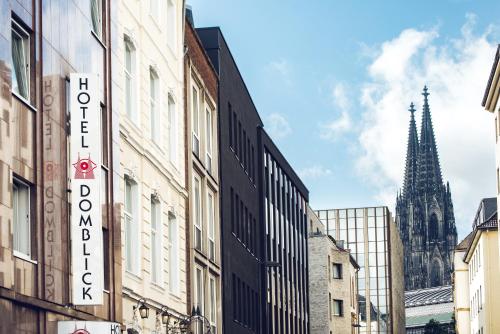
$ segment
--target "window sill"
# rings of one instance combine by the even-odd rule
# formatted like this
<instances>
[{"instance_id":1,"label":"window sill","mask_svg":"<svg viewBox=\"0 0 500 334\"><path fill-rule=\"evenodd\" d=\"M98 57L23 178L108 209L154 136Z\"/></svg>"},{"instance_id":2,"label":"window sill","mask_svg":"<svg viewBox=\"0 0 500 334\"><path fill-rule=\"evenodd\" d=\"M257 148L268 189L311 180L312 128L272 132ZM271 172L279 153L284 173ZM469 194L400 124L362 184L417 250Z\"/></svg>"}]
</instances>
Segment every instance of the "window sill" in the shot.
<instances>
[{"instance_id":1,"label":"window sill","mask_svg":"<svg viewBox=\"0 0 500 334\"><path fill-rule=\"evenodd\" d=\"M163 293L165 292L165 288L162 284L152 281L150 283L152 288L155 290L159 291L159 292Z\"/></svg>"},{"instance_id":2,"label":"window sill","mask_svg":"<svg viewBox=\"0 0 500 334\"><path fill-rule=\"evenodd\" d=\"M107 48L103 41L102 41L101 37L98 36L97 33L93 32L95 31L91 29L91 33L100 45L105 49Z\"/></svg>"},{"instance_id":3,"label":"window sill","mask_svg":"<svg viewBox=\"0 0 500 334\"><path fill-rule=\"evenodd\" d=\"M182 299L180 292L181 291L169 291L170 296L171 296L175 299L179 301L183 300Z\"/></svg>"},{"instance_id":4,"label":"window sill","mask_svg":"<svg viewBox=\"0 0 500 334\"><path fill-rule=\"evenodd\" d=\"M13 91L12 90L12 95L17 99L24 105L30 109L32 111L37 112L37 109L27 100L23 97L17 93Z\"/></svg>"},{"instance_id":5,"label":"window sill","mask_svg":"<svg viewBox=\"0 0 500 334\"><path fill-rule=\"evenodd\" d=\"M127 276L135 281L143 283L141 282L143 281L139 274L132 272L126 269L125 268L125 272Z\"/></svg>"},{"instance_id":6,"label":"window sill","mask_svg":"<svg viewBox=\"0 0 500 334\"><path fill-rule=\"evenodd\" d=\"M14 250L13 253L14 257L18 258L25 261L29 262L36 265L38 264L36 260L31 259L28 255L25 254Z\"/></svg>"}]
</instances>

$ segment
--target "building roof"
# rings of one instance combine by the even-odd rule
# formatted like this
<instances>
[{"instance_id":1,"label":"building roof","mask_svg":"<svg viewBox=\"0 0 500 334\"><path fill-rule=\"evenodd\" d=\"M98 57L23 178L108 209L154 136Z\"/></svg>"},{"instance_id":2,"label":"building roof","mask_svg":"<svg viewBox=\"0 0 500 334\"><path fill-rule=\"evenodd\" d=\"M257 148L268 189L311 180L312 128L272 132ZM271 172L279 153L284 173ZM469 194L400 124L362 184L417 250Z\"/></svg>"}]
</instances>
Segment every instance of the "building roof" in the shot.
<instances>
[{"instance_id":1,"label":"building roof","mask_svg":"<svg viewBox=\"0 0 500 334\"><path fill-rule=\"evenodd\" d=\"M458 250L467 250L469 247L473 239L474 231L471 231L456 247L455 249Z\"/></svg>"},{"instance_id":2,"label":"building roof","mask_svg":"<svg viewBox=\"0 0 500 334\"><path fill-rule=\"evenodd\" d=\"M405 292L405 302L406 328L425 326L431 319L433 319L443 324L452 322L454 310L452 285L448 285Z\"/></svg>"},{"instance_id":3,"label":"building roof","mask_svg":"<svg viewBox=\"0 0 500 334\"><path fill-rule=\"evenodd\" d=\"M426 305L440 304L453 302L453 294L451 284L446 286L442 286L430 288L408 291L405 292L405 307L408 308Z\"/></svg>"},{"instance_id":4,"label":"building roof","mask_svg":"<svg viewBox=\"0 0 500 334\"><path fill-rule=\"evenodd\" d=\"M500 44L499 44L496 51L493 64L491 69L490 74L483 98L482 102L482 106L486 108L486 102L487 102L490 91L492 85L496 70L498 64L500 59Z\"/></svg>"}]
</instances>

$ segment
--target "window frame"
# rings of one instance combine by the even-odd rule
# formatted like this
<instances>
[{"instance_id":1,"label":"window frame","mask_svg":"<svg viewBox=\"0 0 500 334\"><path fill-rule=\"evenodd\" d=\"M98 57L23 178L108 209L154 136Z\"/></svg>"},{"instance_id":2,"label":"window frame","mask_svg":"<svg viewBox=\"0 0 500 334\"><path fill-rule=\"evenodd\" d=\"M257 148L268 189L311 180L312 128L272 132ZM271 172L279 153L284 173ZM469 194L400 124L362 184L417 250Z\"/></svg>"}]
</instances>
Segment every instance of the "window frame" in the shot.
<instances>
[{"instance_id":1,"label":"window frame","mask_svg":"<svg viewBox=\"0 0 500 334\"><path fill-rule=\"evenodd\" d=\"M168 115L169 139L168 137L169 143L169 149L168 147L169 155L169 162L176 167L178 163L178 133L176 103L174 98L170 93L168 96Z\"/></svg>"},{"instance_id":2,"label":"window frame","mask_svg":"<svg viewBox=\"0 0 500 334\"><path fill-rule=\"evenodd\" d=\"M90 0L89 4L90 4L91 26L91 30L96 37L101 41L102 41L103 33L103 5L102 0ZM98 13L97 18L98 19L96 23L94 22L93 10L93 6L91 5L95 2ZM96 24L97 24L98 31L94 30L96 29Z\"/></svg>"},{"instance_id":3,"label":"window frame","mask_svg":"<svg viewBox=\"0 0 500 334\"><path fill-rule=\"evenodd\" d=\"M200 99L201 101L200 94L200 89L197 85L193 84L191 92L191 103L192 125L192 152L198 157L200 157L201 150L200 133Z\"/></svg>"},{"instance_id":4,"label":"window frame","mask_svg":"<svg viewBox=\"0 0 500 334\"><path fill-rule=\"evenodd\" d=\"M150 199L150 209L151 207L150 217L151 221L150 222L151 234L150 238L151 246L150 253L151 251L151 282L157 285L163 286L163 274L162 261L163 257L162 246L162 241L163 235L162 230L162 222L161 215L162 217L161 202L157 196L152 195ZM155 248L159 253L157 257L154 257L153 252ZM155 216L155 226L152 224ZM154 269L156 266L156 275L154 275ZM153 216L153 210L155 211Z\"/></svg>"},{"instance_id":5,"label":"window frame","mask_svg":"<svg viewBox=\"0 0 500 334\"><path fill-rule=\"evenodd\" d=\"M343 305L343 300L337 299L332 299L333 303L333 316L339 317L343 317L344 316ZM339 311L337 314L336 309L336 308L337 304L339 309L337 310Z\"/></svg>"},{"instance_id":6,"label":"window frame","mask_svg":"<svg viewBox=\"0 0 500 334\"><path fill-rule=\"evenodd\" d=\"M216 204L215 195L211 189L207 189L207 203L206 207L207 213L207 229L208 251L208 258L212 261L216 261L217 258L216 253L217 244L216 246L216 224L215 219L216 215L215 202Z\"/></svg>"},{"instance_id":7,"label":"window frame","mask_svg":"<svg viewBox=\"0 0 500 334\"><path fill-rule=\"evenodd\" d=\"M32 208L31 210L32 202L31 196L32 194L32 186L28 183L14 176L13 175L12 186L12 210L13 232L13 253L16 257L32 262L33 260L33 248L32 244L33 240L32 235L33 231L32 220ZM28 252L24 252L24 250L16 249L16 241L18 236L16 226L16 215L19 218L19 214L16 214L16 211L20 211L14 207L16 206L19 208L19 189L23 188L27 193L25 195L27 203L25 203L26 218L25 225L26 231L24 231L28 240L25 242ZM15 195L16 191L18 194L17 196ZM15 190L17 187L17 191Z\"/></svg>"},{"instance_id":8,"label":"window frame","mask_svg":"<svg viewBox=\"0 0 500 334\"><path fill-rule=\"evenodd\" d=\"M176 53L177 47L177 10L175 2L172 0L167 0L167 5L166 32L167 45L174 54Z\"/></svg>"},{"instance_id":9,"label":"window frame","mask_svg":"<svg viewBox=\"0 0 500 334\"><path fill-rule=\"evenodd\" d=\"M343 268L342 263L340 263L332 262L332 278L335 279L342 279L343 277Z\"/></svg>"},{"instance_id":10,"label":"window frame","mask_svg":"<svg viewBox=\"0 0 500 334\"><path fill-rule=\"evenodd\" d=\"M160 79L158 73L151 65L149 70L150 80L150 92L149 96L150 110L150 137L152 141L159 145L161 141L161 115L160 111L161 103L161 96Z\"/></svg>"},{"instance_id":11,"label":"window frame","mask_svg":"<svg viewBox=\"0 0 500 334\"><path fill-rule=\"evenodd\" d=\"M209 290L208 295L209 293L209 308L208 317L207 317L209 321L211 329L211 333L217 333L217 280L215 276L211 275L209 275L208 290Z\"/></svg>"},{"instance_id":12,"label":"window frame","mask_svg":"<svg viewBox=\"0 0 500 334\"><path fill-rule=\"evenodd\" d=\"M169 291L171 294L178 295L180 292L180 284L179 249L179 228L176 216L171 210L168 214L168 251L169 269Z\"/></svg>"},{"instance_id":13,"label":"window frame","mask_svg":"<svg viewBox=\"0 0 500 334\"><path fill-rule=\"evenodd\" d=\"M125 111L126 115L134 124L139 125L139 112L137 106L137 95L136 91L138 74L137 71L137 48L135 44L132 40L130 36L124 34L124 53L125 51L124 64L125 88ZM130 55L130 69L127 68L127 53L131 54ZM129 86L130 91L128 91L127 84L127 79L129 82Z\"/></svg>"},{"instance_id":14,"label":"window frame","mask_svg":"<svg viewBox=\"0 0 500 334\"><path fill-rule=\"evenodd\" d=\"M16 92L14 89L14 77L12 77L12 81L11 92L17 97L26 103L31 106L31 39L31 34L29 30L25 28L21 22L14 18L11 18L11 39L14 39L13 38L12 34L16 34L22 42L24 55L24 65L25 69L21 70L26 74L26 90L27 88L26 96L23 96L19 89ZM17 88L18 77L15 74L15 66L13 57L12 52L13 41L11 40L11 55L12 74L15 75Z\"/></svg>"},{"instance_id":15,"label":"window frame","mask_svg":"<svg viewBox=\"0 0 500 334\"><path fill-rule=\"evenodd\" d=\"M194 243L194 248L202 252L203 250L203 213L202 190L202 186L201 177L196 174L193 174L193 203L194 219L193 223L194 227L193 231L194 233L193 239ZM197 185L198 187L198 193L197 190Z\"/></svg>"},{"instance_id":16,"label":"window frame","mask_svg":"<svg viewBox=\"0 0 500 334\"><path fill-rule=\"evenodd\" d=\"M205 109L206 127L205 136L206 134L206 167L208 171L211 175L212 171L213 151L213 119L212 112L211 108L207 105Z\"/></svg>"},{"instance_id":17,"label":"window frame","mask_svg":"<svg viewBox=\"0 0 500 334\"><path fill-rule=\"evenodd\" d=\"M125 250L124 254L125 258L125 270L134 275L139 276L141 271L141 258L140 253L141 248L140 235L141 231L139 221L139 184L132 178L126 175L125 178L125 185L124 194L125 198L124 203L124 211ZM131 207L127 209L127 183L130 183L130 205ZM127 227L127 218L129 218L131 222L129 231ZM130 239L130 255L132 256L127 255L127 248L129 244ZM130 208L130 211L126 210ZM128 237L130 233L131 237ZM133 237L134 233L136 237ZM135 253L135 256L131 255Z\"/></svg>"}]
</instances>

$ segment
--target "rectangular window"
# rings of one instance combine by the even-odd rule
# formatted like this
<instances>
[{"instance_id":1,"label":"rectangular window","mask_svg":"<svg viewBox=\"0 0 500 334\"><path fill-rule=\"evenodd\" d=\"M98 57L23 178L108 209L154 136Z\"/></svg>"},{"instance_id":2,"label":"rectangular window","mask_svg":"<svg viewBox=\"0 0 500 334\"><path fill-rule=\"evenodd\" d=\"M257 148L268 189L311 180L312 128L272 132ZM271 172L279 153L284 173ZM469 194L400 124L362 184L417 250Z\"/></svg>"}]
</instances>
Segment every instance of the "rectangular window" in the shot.
<instances>
[{"instance_id":1,"label":"rectangular window","mask_svg":"<svg viewBox=\"0 0 500 334\"><path fill-rule=\"evenodd\" d=\"M166 31L167 37L167 43L172 50L175 51L176 49L176 32L177 28L176 17L176 9L175 4L173 0L167 0L167 33Z\"/></svg>"},{"instance_id":2,"label":"rectangular window","mask_svg":"<svg viewBox=\"0 0 500 334\"><path fill-rule=\"evenodd\" d=\"M198 309L200 314L203 315L204 313L203 307L204 305L204 286L203 271L200 267L196 267L195 271L195 297L194 304L197 309ZM197 321L196 332L196 334L202 334L203 332L203 321Z\"/></svg>"},{"instance_id":3,"label":"rectangular window","mask_svg":"<svg viewBox=\"0 0 500 334\"><path fill-rule=\"evenodd\" d=\"M200 251L202 250L202 212L201 187L201 183L199 178L195 176L194 179L194 228L195 226L194 233L194 244L196 249Z\"/></svg>"},{"instance_id":4,"label":"rectangular window","mask_svg":"<svg viewBox=\"0 0 500 334\"><path fill-rule=\"evenodd\" d=\"M162 257L161 250L162 249L161 242L162 235L161 222L161 218L160 203L156 198L152 196L150 202L151 208L151 274L151 278L154 283L161 284L161 261Z\"/></svg>"},{"instance_id":5,"label":"rectangular window","mask_svg":"<svg viewBox=\"0 0 500 334\"><path fill-rule=\"evenodd\" d=\"M228 103L228 108L229 132L229 144L231 148L234 148L233 143L233 127L232 112L232 108L230 103Z\"/></svg>"},{"instance_id":6,"label":"rectangular window","mask_svg":"<svg viewBox=\"0 0 500 334\"><path fill-rule=\"evenodd\" d=\"M125 107L127 115L132 121L137 122L137 112L135 104L136 98L136 87L135 52L135 48L131 41L128 37L125 37L124 43L125 45L125 66L124 70L125 80Z\"/></svg>"},{"instance_id":7,"label":"rectangular window","mask_svg":"<svg viewBox=\"0 0 500 334\"><path fill-rule=\"evenodd\" d=\"M92 29L93 31L100 40L102 37L102 0L91 0L90 3L91 8L91 13Z\"/></svg>"},{"instance_id":8,"label":"rectangular window","mask_svg":"<svg viewBox=\"0 0 500 334\"><path fill-rule=\"evenodd\" d=\"M138 274L139 270L139 257L138 253L139 249L138 244L139 238L138 217L137 206L138 197L137 184L127 177L125 179L125 202L124 208L125 230L125 254L126 270L133 273Z\"/></svg>"},{"instance_id":9,"label":"rectangular window","mask_svg":"<svg viewBox=\"0 0 500 334\"><path fill-rule=\"evenodd\" d=\"M213 172L212 171L212 131L213 126L212 119L212 115L211 110L207 108L206 111L206 166L209 173Z\"/></svg>"},{"instance_id":10,"label":"rectangular window","mask_svg":"<svg viewBox=\"0 0 500 334\"><path fill-rule=\"evenodd\" d=\"M12 61L13 68L12 73L12 91L24 99L29 102L30 98L30 34L16 22L12 20L12 39L11 43Z\"/></svg>"},{"instance_id":11,"label":"rectangular window","mask_svg":"<svg viewBox=\"0 0 500 334\"><path fill-rule=\"evenodd\" d=\"M216 249L215 242L215 210L214 206L215 204L214 197L213 193L209 190L207 198L207 205L208 235L209 257L210 260L215 261L215 253Z\"/></svg>"},{"instance_id":12,"label":"rectangular window","mask_svg":"<svg viewBox=\"0 0 500 334\"><path fill-rule=\"evenodd\" d=\"M209 313L209 318L211 330L210 334L217 334L217 297L216 280L212 275L209 279L209 304L210 308Z\"/></svg>"},{"instance_id":13,"label":"rectangular window","mask_svg":"<svg viewBox=\"0 0 500 334\"><path fill-rule=\"evenodd\" d=\"M333 302L333 314L334 316L338 316L342 317L343 315L343 301L341 300L334 299Z\"/></svg>"},{"instance_id":14,"label":"rectangular window","mask_svg":"<svg viewBox=\"0 0 500 334\"><path fill-rule=\"evenodd\" d=\"M154 70L150 68L150 117L151 135L151 139L157 143L161 142L160 141L161 135L160 136L161 123L159 111L159 79L157 74Z\"/></svg>"},{"instance_id":15,"label":"rectangular window","mask_svg":"<svg viewBox=\"0 0 500 334\"><path fill-rule=\"evenodd\" d=\"M176 217L173 213L169 212L168 227L168 243L169 276L169 291L172 293L179 293L179 257L178 228L177 224Z\"/></svg>"},{"instance_id":16,"label":"rectangular window","mask_svg":"<svg viewBox=\"0 0 500 334\"><path fill-rule=\"evenodd\" d=\"M329 316L331 321L332 319L333 311L333 307L332 302L331 293L329 293Z\"/></svg>"},{"instance_id":17,"label":"rectangular window","mask_svg":"<svg viewBox=\"0 0 500 334\"><path fill-rule=\"evenodd\" d=\"M178 146L177 139L178 136L177 131L177 117L175 107L175 103L172 97L169 95L168 101L168 105L169 127L169 157L172 164L175 165L177 164L177 144Z\"/></svg>"},{"instance_id":18,"label":"rectangular window","mask_svg":"<svg viewBox=\"0 0 500 334\"><path fill-rule=\"evenodd\" d=\"M192 149L195 154L195 155L199 157L200 144L199 139L199 99L198 90L197 88L193 86L192 89L192 137L193 145Z\"/></svg>"},{"instance_id":19,"label":"rectangular window","mask_svg":"<svg viewBox=\"0 0 500 334\"><path fill-rule=\"evenodd\" d=\"M335 279L342 279L342 264L337 263L333 263L332 269L332 277Z\"/></svg>"},{"instance_id":20,"label":"rectangular window","mask_svg":"<svg viewBox=\"0 0 500 334\"><path fill-rule=\"evenodd\" d=\"M14 239L13 241L14 251L25 257L31 258L31 241L30 196L30 187L25 183L15 179L13 179L13 193L12 198L13 220L13 229Z\"/></svg>"}]
</instances>

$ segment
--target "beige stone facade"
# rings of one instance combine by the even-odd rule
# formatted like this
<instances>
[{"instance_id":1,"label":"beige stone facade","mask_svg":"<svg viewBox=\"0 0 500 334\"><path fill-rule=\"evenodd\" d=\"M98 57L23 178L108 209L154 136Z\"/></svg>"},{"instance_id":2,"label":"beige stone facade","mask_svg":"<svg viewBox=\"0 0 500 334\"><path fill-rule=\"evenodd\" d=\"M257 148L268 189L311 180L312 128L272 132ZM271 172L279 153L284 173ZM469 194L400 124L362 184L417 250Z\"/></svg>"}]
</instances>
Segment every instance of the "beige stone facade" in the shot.
<instances>
[{"instance_id":1,"label":"beige stone facade","mask_svg":"<svg viewBox=\"0 0 500 334\"><path fill-rule=\"evenodd\" d=\"M312 228L308 240L309 274L310 327L310 334L347 333L358 333L358 303L357 274L359 267L349 251L338 246L333 238L324 233L324 228L314 212L309 207L308 214L309 223Z\"/></svg>"},{"instance_id":2,"label":"beige stone facade","mask_svg":"<svg viewBox=\"0 0 500 334\"><path fill-rule=\"evenodd\" d=\"M190 23L186 21L185 26L185 44L187 49L185 59L185 85L186 107L185 117L186 129L186 161L187 181L189 192L189 201L188 256L189 266L188 275L189 307L198 309L205 318L204 322L199 321L194 327L194 333L206 333L209 327L213 334L222 333L221 282L220 230L218 144L217 127L218 121L217 106L216 102L218 97L217 92L218 78L195 30Z\"/></svg>"},{"instance_id":3,"label":"beige stone facade","mask_svg":"<svg viewBox=\"0 0 500 334\"><path fill-rule=\"evenodd\" d=\"M455 326L456 332L460 334L470 334L470 308L469 285L469 278L468 265L464 262L464 258L473 236L472 231L465 239L458 244L455 250L454 255L453 291Z\"/></svg>"},{"instance_id":4,"label":"beige stone facade","mask_svg":"<svg viewBox=\"0 0 500 334\"><path fill-rule=\"evenodd\" d=\"M125 0L118 3L117 13L119 25L115 29L115 61L113 75L114 101L121 110L119 125L120 137L120 162L121 174L116 186L117 197L122 204L123 318L126 326L146 333L165 330L156 313L166 308L175 316L189 314L188 304L186 243L188 196L185 165L183 66L184 3L180 0L150 1ZM141 320L134 308L142 298L150 309L149 317Z\"/></svg>"}]
</instances>

